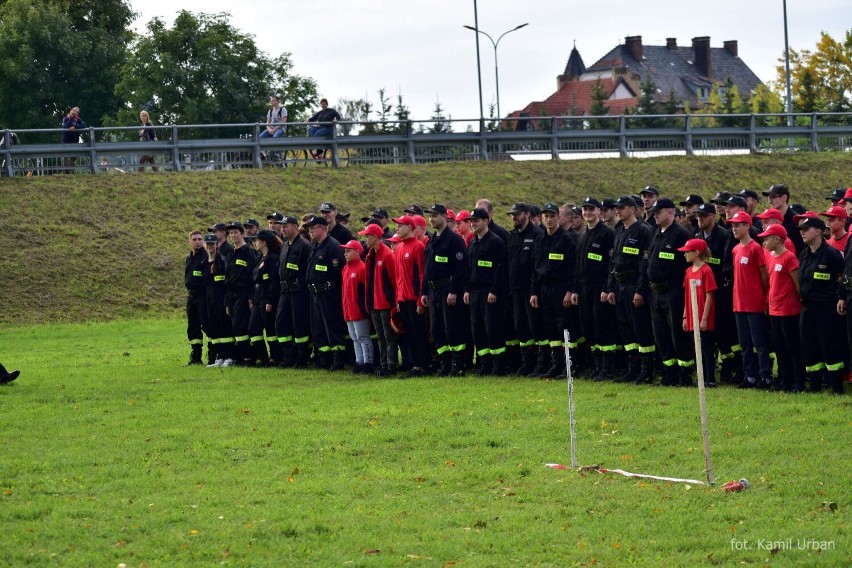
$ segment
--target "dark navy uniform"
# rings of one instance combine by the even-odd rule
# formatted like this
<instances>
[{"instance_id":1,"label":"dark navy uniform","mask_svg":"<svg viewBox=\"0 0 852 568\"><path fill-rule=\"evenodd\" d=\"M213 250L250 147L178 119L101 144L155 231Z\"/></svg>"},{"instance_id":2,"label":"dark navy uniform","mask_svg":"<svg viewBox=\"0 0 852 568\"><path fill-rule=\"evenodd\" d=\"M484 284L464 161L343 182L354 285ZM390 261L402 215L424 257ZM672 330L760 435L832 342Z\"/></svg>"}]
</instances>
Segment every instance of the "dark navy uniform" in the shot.
<instances>
[{"instance_id":1,"label":"dark navy uniform","mask_svg":"<svg viewBox=\"0 0 852 568\"><path fill-rule=\"evenodd\" d=\"M519 374L526 375L534 371L535 363L537 336L541 336L541 311L532 309L529 302L530 297L531 277L533 273L533 251L536 240L544 232L530 222L522 231L515 229L510 232L508 244L508 272L514 335L506 344L510 347L517 347L521 349L523 364L518 370Z\"/></svg>"},{"instance_id":2,"label":"dark navy uniform","mask_svg":"<svg viewBox=\"0 0 852 568\"><path fill-rule=\"evenodd\" d=\"M320 357L321 365L328 363L331 370L342 369L345 362L345 339L347 332L342 305L342 271L345 261L340 244L333 238L328 236L321 242L312 244L311 254L309 258L305 281L311 298L310 322L314 345ZM334 361L330 364L327 355L333 354Z\"/></svg>"},{"instance_id":3,"label":"dark navy uniform","mask_svg":"<svg viewBox=\"0 0 852 568\"><path fill-rule=\"evenodd\" d=\"M328 231L328 236L332 237L340 244L347 244L350 240L354 240L355 238L352 233L348 228L343 225L339 223L335 223L334 228Z\"/></svg>"},{"instance_id":4,"label":"dark navy uniform","mask_svg":"<svg viewBox=\"0 0 852 568\"><path fill-rule=\"evenodd\" d=\"M572 292L571 287L576 279L577 251L575 240L565 230L558 226L552 235L543 230L534 243L533 260L530 295L537 297L538 309L530 309L542 320L538 330L538 357L535 367L529 374L530 376L553 377L561 376L565 371L564 342L563 331L568 310L565 306L566 295Z\"/></svg>"},{"instance_id":5,"label":"dark navy uniform","mask_svg":"<svg viewBox=\"0 0 852 568\"><path fill-rule=\"evenodd\" d=\"M467 324L463 307L463 295L467 272L466 247L463 239L446 226L440 235L435 235L429 240L425 250L424 263L424 276L420 294L427 294L433 344L441 360L440 375L449 375L455 362L455 373L461 372L464 366L463 355L466 348L466 334L463 327ZM455 305L448 305L447 298L450 293L457 296Z\"/></svg>"},{"instance_id":6,"label":"dark navy uniform","mask_svg":"<svg viewBox=\"0 0 852 568\"><path fill-rule=\"evenodd\" d=\"M203 248L190 252L187 256L185 262L185 285L187 292L186 314L187 318L187 336L191 349L190 364L200 364L203 341L203 332L209 336L207 328L206 293L206 286L204 278L204 269L208 261L206 252Z\"/></svg>"},{"instance_id":7,"label":"dark navy uniform","mask_svg":"<svg viewBox=\"0 0 852 568\"><path fill-rule=\"evenodd\" d=\"M251 248L246 244L238 248L235 248L226 259L226 285L227 289L226 304L229 313L237 351L241 359L245 362L253 359L249 341L249 335L248 330L251 310L249 304L254 286L253 271L256 261L256 255Z\"/></svg>"},{"instance_id":8,"label":"dark navy uniform","mask_svg":"<svg viewBox=\"0 0 852 568\"><path fill-rule=\"evenodd\" d=\"M593 377L611 378L615 365L613 358L617 347L617 336L614 307L606 302L601 302L601 293L605 289L610 270L610 258L614 243L614 231L602 222L598 222L594 228L589 228L579 237L577 251L577 261L576 282L573 291L579 295L579 312L583 335L588 343L595 356L598 373L593 373Z\"/></svg>"},{"instance_id":9,"label":"dark navy uniform","mask_svg":"<svg viewBox=\"0 0 852 568\"><path fill-rule=\"evenodd\" d=\"M653 368L655 347L651 322L650 295L646 272L652 236L652 228L647 224L638 219L626 229L623 224L616 229L611 264L611 270L607 284L606 292L615 294L616 317L622 346L629 359L628 371L622 380L644 382L653 380ZM635 294L641 295L645 303L638 307L634 303Z\"/></svg>"},{"instance_id":10,"label":"dark navy uniform","mask_svg":"<svg viewBox=\"0 0 852 568\"><path fill-rule=\"evenodd\" d=\"M296 366L302 368L306 367L310 356L310 298L305 279L308 267L308 262L312 249L310 242L298 234L291 244L285 239L279 255L279 273L280 295L276 317L276 334L283 349L283 366Z\"/></svg>"},{"instance_id":11,"label":"dark navy uniform","mask_svg":"<svg viewBox=\"0 0 852 568\"><path fill-rule=\"evenodd\" d=\"M676 385L679 380L686 383L694 363L694 348L688 334L682 329L682 319L684 311L684 297L683 282L686 269L689 265L678 248L682 247L690 237L689 232L675 221L664 230L659 226L655 229L649 255L647 270L647 277L651 291L651 311L654 337L664 368L663 385ZM682 369L682 373L678 376L677 366Z\"/></svg>"},{"instance_id":12,"label":"dark navy uniform","mask_svg":"<svg viewBox=\"0 0 852 568\"><path fill-rule=\"evenodd\" d=\"M482 364L479 370L480 374L499 374L503 373L502 356L505 351L505 334L501 304L508 292L507 279L507 252L505 243L494 232L488 231L482 237L476 236L467 249L469 274L465 290L470 293L471 329L477 355ZM488 294L493 294L498 298L496 303L487 303Z\"/></svg>"},{"instance_id":13,"label":"dark navy uniform","mask_svg":"<svg viewBox=\"0 0 852 568\"><path fill-rule=\"evenodd\" d=\"M217 253L212 261L208 260L203 269L206 286L206 300L208 327L208 335L214 354L213 361L209 361L211 357L208 353L208 364L235 358L234 347L234 338L229 317L225 311L225 301L227 289L226 282L226 263L224 257Z\"/></svg>"},{"instance_id":14,"label":"dark navy uniform","mask_svg":"<svg viewBox=\"0 0 852 568\"><path fill-rule=\"evenodd\" d=\"M835 392L842 393L842 375L848 355L843 339L843 322L836 310L838 300L846 297L841 285L844 269L844 262L841 253L824 241L814 252L806 245L799 255L799 275L802 303L800 322L801 346L805 369L810 381L811 390L818 391L826 379Z\"/></svg>"},{"instance_id":15,"label":"dark navy uniform","mask_svg":"<svg viewBox=\"0 0 852 568\"><path fill-rule=\"evenodd\" d=\"M276 364L282 361L281 354L282 350L275 329L275 322L280 293L279 268L279 256L270 251L265 257L261 257L253 272L255 287L253 297L253 304L249 326L250 341L256 359L265 363L268 356L271 364ZM272 306L270 313L265 309L268 304ZM269 344L268 352L264 339L265 332L265 341Z\"/></svg>"}]
</instances>

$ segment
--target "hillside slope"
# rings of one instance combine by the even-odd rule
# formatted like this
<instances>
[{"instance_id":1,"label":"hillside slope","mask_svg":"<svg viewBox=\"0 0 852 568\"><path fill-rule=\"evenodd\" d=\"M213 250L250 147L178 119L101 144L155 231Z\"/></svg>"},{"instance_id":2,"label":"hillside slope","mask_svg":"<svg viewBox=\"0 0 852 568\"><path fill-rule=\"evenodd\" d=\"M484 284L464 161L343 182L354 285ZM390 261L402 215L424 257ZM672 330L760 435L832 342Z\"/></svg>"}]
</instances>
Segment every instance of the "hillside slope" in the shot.
<instances>
[{"instance_id":1,"label":"hillside slope","mask_svg":"<svg viewBox=\"0 0 852 568\"><path fill-rule=\"evenodd\" d=\"M823 211L828 202L823 198L835 187L852 185L852 154L825 153L788 156L756 156L506 163L452 163L431 165L350 167L339 170L315 168L281 170L86 176L62 176L22 179L0 179L0 264L0 323L97 320L175 315L184 302L182 274L187 232L219 220L257 218L265 225L265 215L274 210L296 214L312 211L324 200L333 201L341 211L352 213L355 228L361 215L380 205L395 213L413 202L427 205L437 201L458 208L470 208L478 197L489 197L497 207L497 220L506 225L506 207L519 199L535 203L576 201L587 195L602 197L632 193L653 182L665 195L681 199L691 192L709 196L718 191L753 187L763 189L776 182L788 183L795 200Z\"/></svg>"}]
</instances>

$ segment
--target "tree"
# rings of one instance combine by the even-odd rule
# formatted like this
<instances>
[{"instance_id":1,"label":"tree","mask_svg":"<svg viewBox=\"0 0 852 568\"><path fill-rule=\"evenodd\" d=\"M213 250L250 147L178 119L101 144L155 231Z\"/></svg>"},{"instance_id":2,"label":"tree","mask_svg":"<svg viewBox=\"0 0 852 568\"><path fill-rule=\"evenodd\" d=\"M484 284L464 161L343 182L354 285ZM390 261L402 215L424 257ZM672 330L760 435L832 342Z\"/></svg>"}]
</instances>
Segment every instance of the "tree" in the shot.
<instances>
[{"instance_id":1,"label":"tree","mask_svg":"<svg viewBox=\"0 0 852 568\"><path fill-rule=\"evenodd\" d=\"M601 79L598 77L592 92L592 101L589 112L591 116L603 116L609 113L609 109L604 102L608 99L608 95L603 88ZM600 129L606 127L606 119L589 119L589 127L592 129Z\"/></svg>"},{"instance_id":2,"label":"tree","mask_svg":"<svg viewBox=\"0 0 852 568\"><path fill-rule=\"evenodd\" d=\"M663 103L657 100L658 88L654 82L651 74L649 73L641 85L641 94L633 113L635 115L658 115L664 113ZM648 117L634 120L634 124L639 127L648 128L658 128L666 126L666 120L658 117Z\"/></svg>"},{"instance_id":3,"label":"tree","mask_svg":"<svg viewBox=\"0 0 852 568\"><path fill-rule=\"evenodd\" d=\"M765 114L781 113L784 112L783 102L780 95L772 90L765 84L758 85L748 103L752 114L760 115ZM758 116L755 119L757 126L772 126L781 124L782 120L778 117L770 117Z\"/></svg>"},{"instance_id":4,"label":"tree","mask_svg":"<svg viewBox=\"0 0 852 568\"><path fill-rule=\"evenodd\" d=\"M316 83L312 80L291 75L292 64L288 52L271 61L256 45L252 36L241 32L229 25L229 14L195 14L181 10L170 30L159 17L152 19L147 25L148 33L134 42L127 64L123 67L117 91L128 102L116 120L127 123L139 108L147 108L154 123L171 124L247 123L264 120L268 99L271 94L279 94L293 119L303 118L307 109L316 105ZM208 131L208 137L220 134Z\"/></svg>"},{"instance_id":5,"label":"tree","mask_svg":"<svg viewBox=\"0 0 852 568\"><path fill-rule=\"evenodd\" d=\"M378 126L380 133L385 134L393 132L395 126L388 124L388 121L392 115L393 107L386 94L385 87L378 89L379 99L378 119L380 123Z\"/></svg>"},{"instance_id":6,"label":"tree","mask_svg":"<svg viewBox=\"0 0 852 568\"><path fill-rule=\"evenodd\" d=\"M115 91L120 68L126 57L127 46L132 36L129 26L135 15L125 0L55 0L51 2L32 0L0 0L0 101L0 122L16 128L59 127L61 118L71 106L79 106L87 123L93 126L101 125L103 115L114 113L121 102Z\"/></svg>"},{"instance_id":7,"label":"tree","mask_svg":"<svg viewBox=\"0 0 852 568\"><path fill-rule=\"evenodd\" d=\"M428 128L428 133L450 133L454 130L452 128L451 117L444 117L444 109L439 100L436 100L435 106L433 111L433 115L430 117L433 122L432 126Z\"/></svg>"},{"instance_id":8,"label":"tree","mask_svg":"<svg viewBox=\"0 0 852 568\"><path fill-rule=\"evenodd\" d=\"M366 116L365 111L368 104L365 99L352 99L340 98L336 106L342 117L344 122L350 122L359 123L366 120ZM345 135L352 135L353 127L360 130L360 126L356 126L352 124L341 124L340 127Z\"/></svg>"},{"instance_id":9,"label":"tree","mask_svg":"<svg viewBox=\"0 0 852 568\"><path fill-rule=\"evenodd\" d=\"M410 118L410 110L404 103L402 94L398 92L397 103L394 112L394 116L397 122L397 128L396 133L401 134L405 134L407 130L407 122Z\"/></svg>"},{"instance_id":10,"label":"tree","mask_svg":"<svg viewBox=\"0 0 852 568\"><path fill-rule=\"evenodd\" d=\"M495 116L496 108L496 103L492 101L488 106L489 118L485 125L486 131L493 132L499 130L499 125L497 120Z\"/></svg>"},{"instance_id":11,"label":"tree","mask_svg":"<svg viewBox=\"0 0 852 568\"><path fill-rule=\"evenodd\" d=\"M790 68L792 99L796 110L802 112L819 112L832 110L836 108L848 108L852 102L852 30L848 30L842 43L835 40L823 31L814 51L790 49ZM777 84L779 91L786 92L786 78L783 55L777 68Z\"/></svg>"}]
</instances>

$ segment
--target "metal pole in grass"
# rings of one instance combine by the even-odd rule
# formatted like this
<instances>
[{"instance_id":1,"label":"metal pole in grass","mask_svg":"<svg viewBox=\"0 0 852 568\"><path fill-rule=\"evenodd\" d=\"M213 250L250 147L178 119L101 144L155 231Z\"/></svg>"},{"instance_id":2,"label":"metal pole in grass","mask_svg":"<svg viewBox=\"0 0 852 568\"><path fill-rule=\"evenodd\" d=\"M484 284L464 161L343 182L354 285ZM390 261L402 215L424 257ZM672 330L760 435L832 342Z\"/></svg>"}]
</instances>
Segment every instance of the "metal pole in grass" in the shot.
<instances>
[{"instance_id":1,"label":"metal pole in grass","mask_svg":"<svg viewBox=\"0 0 852 568\"><path fill-rule=\"evenodd\" d=\"M574 410L573 389L573 378L571 370L571 362L569 348L569 341L570 337L569 330L563 330L564 336L564 346L566 365L567 385L569 409L570 440L571 454L571 468L577 468L576 459L575 416Z\"/></svg>"},{"instance_id":2,"label":"metal pole in grass","mask_svg":"<svg viewBox=\"0 0 852 568\"><path fill-rule=\"evenodd\" d=\"M703 366L703 360L701 348L700 325L698 310L697 289L699 281L690 279L690 300L692 313L693 333L696 359L701 423L707 479L709 485L714 485L714 481L712 469L709 438L708 421L705 392L705 380Z\"/></svg>"}]
</instances>

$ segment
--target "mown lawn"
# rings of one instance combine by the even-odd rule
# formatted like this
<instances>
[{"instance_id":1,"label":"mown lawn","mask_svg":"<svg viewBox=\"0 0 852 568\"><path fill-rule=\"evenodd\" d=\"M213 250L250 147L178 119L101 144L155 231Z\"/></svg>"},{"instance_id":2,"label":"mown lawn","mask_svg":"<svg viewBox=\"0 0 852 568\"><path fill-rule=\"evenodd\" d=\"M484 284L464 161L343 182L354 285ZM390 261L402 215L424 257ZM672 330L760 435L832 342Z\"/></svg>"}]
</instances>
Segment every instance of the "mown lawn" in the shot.
<instances>
[{"instance_id":1,"label":"mown lawn","mask_svg":"<svg viewBox=\"0 0 852 568\"><path fill-rule=\"evenodd\" d=\"M274 369L210 369L181 367L187 354L180 320L133 320L106 324L7 326L0 330L0 362L24 372L15 384L0 388L0 492L0 557L3 565L126 566L224 565L513 566L519 565L692 566L703 564L849 566L850 397L790 395L723 388L707 391L714 469L718 482L747 477L753 488L741 493L724 493L720 489L547 469L546 462L570 463L566 382L515 378L372 379L346 373L290 372ZM578 462L659 475L704 479L704 466L696 390L627 386L576 381Z\"/></svg>"}]
</instances>

